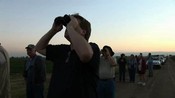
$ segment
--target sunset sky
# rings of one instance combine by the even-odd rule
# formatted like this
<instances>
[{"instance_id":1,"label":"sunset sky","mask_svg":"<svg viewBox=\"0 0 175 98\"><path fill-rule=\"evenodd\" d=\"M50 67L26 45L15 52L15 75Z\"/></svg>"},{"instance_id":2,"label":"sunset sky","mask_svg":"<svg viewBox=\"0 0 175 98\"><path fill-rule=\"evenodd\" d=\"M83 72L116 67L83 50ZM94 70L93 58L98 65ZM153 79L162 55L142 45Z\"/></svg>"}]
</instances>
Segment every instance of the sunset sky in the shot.
<instances>
[{"instance_id":1,"label":"sunset sky","mask_svg":"<svg viewBox=\"0 0 175 98\"><path fill-rule=\"evenodd\" d=\"M62 16L65 14L71 14L78 13L84 17L91 22L92 32L89 42L96 42L101 49L105 45L111 46L116 53L121 52L161 52L159 51L168 52L175 52L175 0L0 0L0 42L2 46L4 46L11 56L26 56L26 52L25 47L29 44L36 44L39 39L51 28L54 18L58 16ZM50 42L50 44L59 44L63 43L70 44L64 37L64 30L63 30L55 36Z\"/></svg>"}]
</instances>

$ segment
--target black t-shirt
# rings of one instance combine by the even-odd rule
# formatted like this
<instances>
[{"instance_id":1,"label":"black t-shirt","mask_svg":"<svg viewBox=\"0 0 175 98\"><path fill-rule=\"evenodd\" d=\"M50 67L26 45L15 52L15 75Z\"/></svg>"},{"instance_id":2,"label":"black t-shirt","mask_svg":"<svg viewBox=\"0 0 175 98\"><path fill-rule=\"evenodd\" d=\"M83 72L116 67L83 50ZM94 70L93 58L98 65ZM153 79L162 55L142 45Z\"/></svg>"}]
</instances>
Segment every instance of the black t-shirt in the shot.
<instances>
[{"instance_id":1,"label":"black t-shirt","mask_svg":"<svg viewBox=\"0 0 175 98\"><path fill-rule=\"evenodd\" d=\"M118 62L119 66L119 68L125 68L125 67L127 63L126 59L124 58L119 58L117 62Z\"/></svg>"},{"instance_id":2,"label":"black t-shirt","mask_svg":"<svg viewBox=\"0 0 175 98\"><path fill-rule=\"evenodd\" d=\"M99 46L94 43L90 43L94 53L92 59L87 63L85 63L81 62L78 56L74 50L71 51L70 46L71 45L58 45L52 46L54 45L49 45L46 50L46 58L47 60L51 60L53 63L53 70L48 93L48 98L73 98L71 97L80 98L97 98L96 89L96 85L98 77L98 72L100 55Z\"/></svg>"}]
</instances>

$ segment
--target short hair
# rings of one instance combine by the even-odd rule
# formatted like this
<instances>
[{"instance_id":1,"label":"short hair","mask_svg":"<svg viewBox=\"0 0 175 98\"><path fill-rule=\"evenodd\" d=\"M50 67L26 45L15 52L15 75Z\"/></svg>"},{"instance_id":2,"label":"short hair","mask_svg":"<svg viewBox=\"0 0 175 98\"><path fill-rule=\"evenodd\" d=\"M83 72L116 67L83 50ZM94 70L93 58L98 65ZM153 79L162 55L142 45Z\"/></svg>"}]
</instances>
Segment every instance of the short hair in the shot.
<instances>
[{"instance_id":1,"label":"short hair","mask_svg":"<svg viewBox=\"0 0 175 98\"><path fill-rule=\"evenodd\" d=\"M121 57L124 57L126 55L123 53L122 52Z\"/></svg>"},{"instance_id":2,"label":"short hair","mask_svg":"<svg viewBox=\"0 0 175 98\"><path fill-rule=\"evenodd\" d=\"M131 56L134 56L132 53Z\"/></svg>"},{"instance_id":3,"label":"short hair","mask_svg":"<svg viewBox=\"0 0 175 98\"><path fill-rule=\"evenodd\" d=\"M88 21L84 18L78 14L75 14L71 15L78 19L80 20L79 24L82 29L86 31L85 38L87 41L88 41L91 34L91 25L89 21Z\"/></svg>"},{"instance_id":4,"label":"short hair","mask_svg":"<svg viewBox=\"0 0 175 98\"><path fill-rule=\"evenodd\" d=\"M106 45L103 47L103 51L105 48L109 49L110 55L113 56L114 54L114 53L111 47Z\"/></svg>"},{"instance_id":5,"label":"short hair","mask_svg":"<svg viewBox=\"0 0 175 98\"><path fill-rule=\"evenodd\" d=\"M142 56L142 53L140 53L140 56Z\"/></svg>"}]
</instances>

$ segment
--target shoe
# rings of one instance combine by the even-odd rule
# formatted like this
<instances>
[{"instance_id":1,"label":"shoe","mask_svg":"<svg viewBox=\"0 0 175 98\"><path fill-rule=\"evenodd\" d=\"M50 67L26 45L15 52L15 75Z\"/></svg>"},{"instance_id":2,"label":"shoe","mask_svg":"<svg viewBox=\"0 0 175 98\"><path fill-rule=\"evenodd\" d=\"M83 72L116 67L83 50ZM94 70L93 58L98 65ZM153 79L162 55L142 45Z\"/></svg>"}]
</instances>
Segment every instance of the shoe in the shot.
<instances>
[{"instance_id":1,"label":"shoe","mask_svg":"<svg viewBox=\"0 0 175 98\"><path fill-rule=\"evenodd\" d=\"M144 86L147 84L144 82L141 84Z\"/></svg>"}]
</instances>

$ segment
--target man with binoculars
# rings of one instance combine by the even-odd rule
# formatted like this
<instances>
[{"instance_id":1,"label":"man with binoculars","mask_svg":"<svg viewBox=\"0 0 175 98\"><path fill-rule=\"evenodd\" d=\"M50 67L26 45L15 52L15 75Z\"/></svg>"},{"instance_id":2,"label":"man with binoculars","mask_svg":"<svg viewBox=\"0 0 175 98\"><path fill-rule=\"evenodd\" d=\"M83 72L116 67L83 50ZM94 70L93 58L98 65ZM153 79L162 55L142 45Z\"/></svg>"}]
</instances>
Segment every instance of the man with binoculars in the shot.
<instances>
[{"instance_id":1,"label":"man with binoculars","mask_svg":"<svg viewBox=\"0 0 175 98\"><path fill-rule=\"evenodd\" d=\"M56 17L52 27L38 42L36 46L36 49L40 54L45 55L47 60L51 60L53 63L53 69L47 98L73 98L71 97L80 98L97 98L96 87L97 82L98 78L97 74L98 74L99 61L100 57L100 51L98 45L94 43L90 43L88 42L91 32L91 28L90 24L86 19L81 16L77 14L72 14L74 15L66 15L63 17ZM63 44L59 45L50 45L49 42L53 36L57 33L62 30L63 26L65 26L66 30L64 36L70 43L70 45Z\"/></svg>"}]
</instances>

